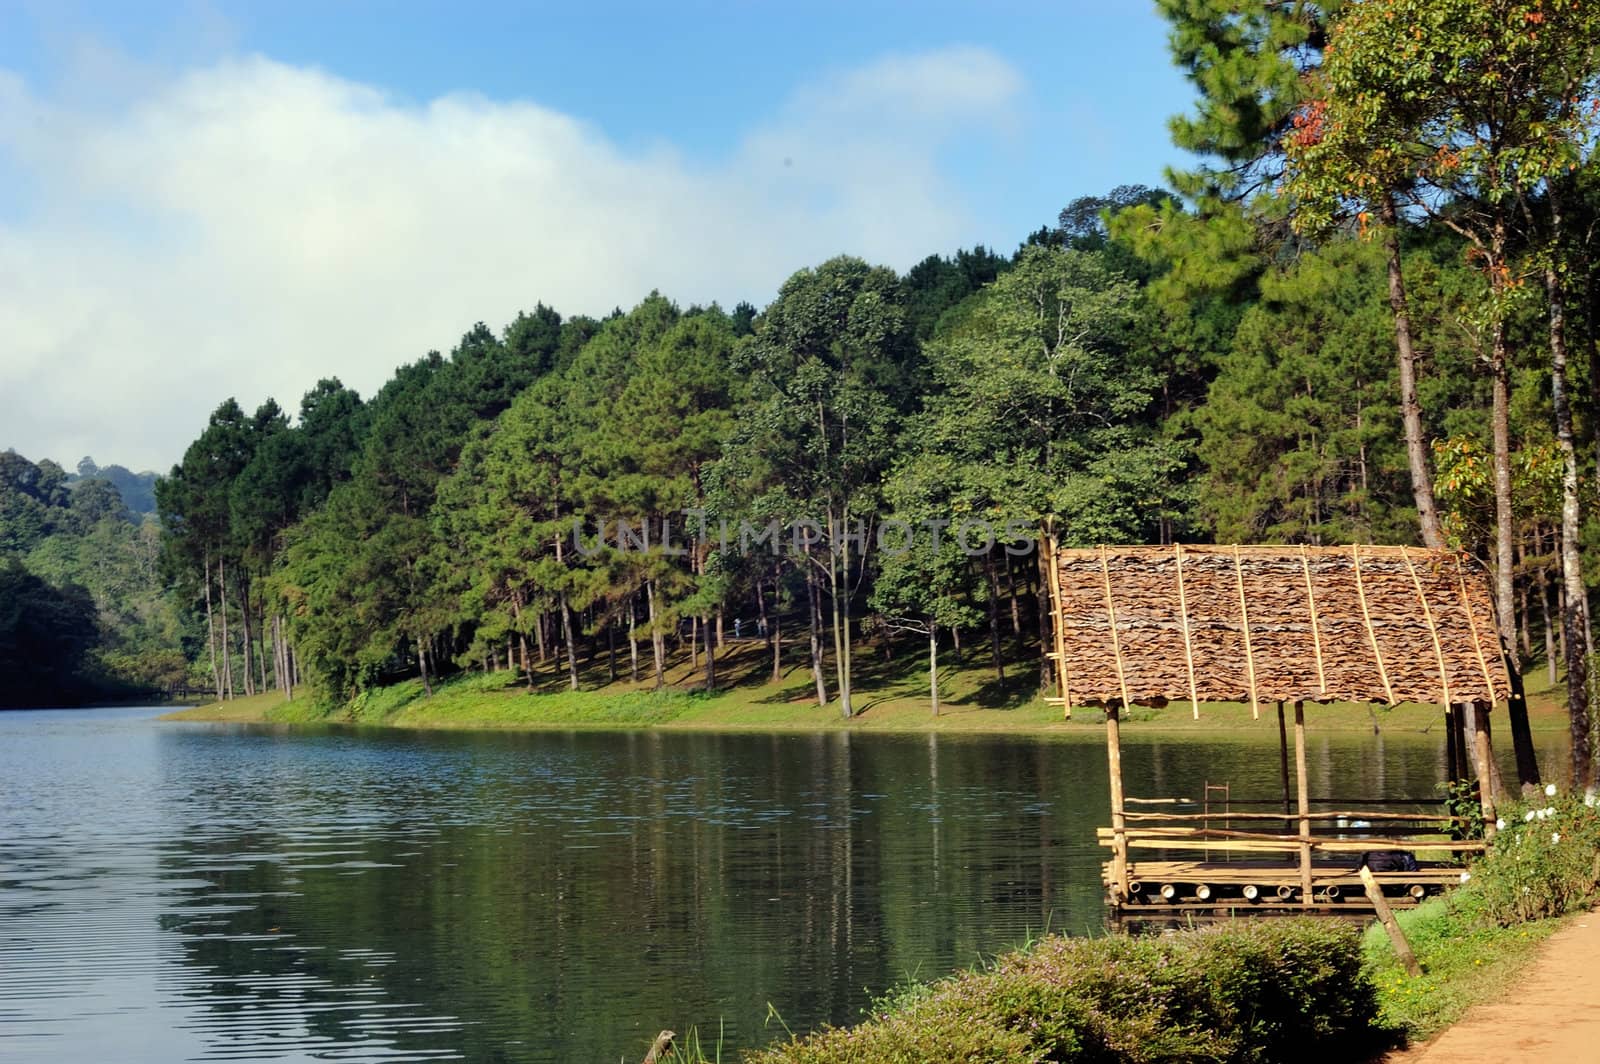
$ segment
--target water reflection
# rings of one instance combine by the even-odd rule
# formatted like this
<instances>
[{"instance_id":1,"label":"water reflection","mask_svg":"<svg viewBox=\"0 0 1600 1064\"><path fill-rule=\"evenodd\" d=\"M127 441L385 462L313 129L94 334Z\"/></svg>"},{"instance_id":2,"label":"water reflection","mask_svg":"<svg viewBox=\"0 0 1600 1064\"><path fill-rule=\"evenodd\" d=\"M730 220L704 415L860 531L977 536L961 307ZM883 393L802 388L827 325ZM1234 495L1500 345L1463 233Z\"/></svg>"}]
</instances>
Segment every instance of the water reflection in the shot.
<instances>
[{"instance_id":1,"label":"water reflection","mask_svg":"<svg viewBox=\"0 0 1600 1064\"><path fill-rule=\"evenodd\" d=\"M1094 828L1106 819L1104 751L1092 735L1066 742L918 737L623 734L363 734L152 724L149 712L99 711L88 714L0 714L0 1059L445 1059L547 1061L635 1059L661 1026L723 1034L726 1050L766 1040L769 1002L794 1029L857 1018L871 991L975 962L1044 928L1095 931L1103 923ZM1205 743L1144 736L1126 727L1124 765L1132 794L1198 794L1204 783L1228 781L1235 796L1278 794L1276 729ZM1313 791L1430 798L1443 758L1438 736L1313 737Z\"/></svg>"}]
</instances>

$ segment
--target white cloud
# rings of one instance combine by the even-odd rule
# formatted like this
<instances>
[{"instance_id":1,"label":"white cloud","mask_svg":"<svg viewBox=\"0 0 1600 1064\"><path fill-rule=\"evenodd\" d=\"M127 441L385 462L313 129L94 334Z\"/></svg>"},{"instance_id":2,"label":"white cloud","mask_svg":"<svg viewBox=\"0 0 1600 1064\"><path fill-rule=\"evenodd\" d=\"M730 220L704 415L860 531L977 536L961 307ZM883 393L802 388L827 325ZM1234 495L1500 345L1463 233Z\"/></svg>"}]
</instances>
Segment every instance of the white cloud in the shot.
<instances>
[{"instance_id":1,"label":"white cloud","mask_svg":"<svg viewBox=\"0 0 1600 1064\"><path fill-rule=\"evenodd\" d=\"M696 161L667 146L627 152L592 125L533 103L457 94L414 105L328 74L259 58L229 60L150 85L115 108L41 98L19 79L0 70L0 165L30 189L19 211L0 211L0 445L71 464L85 452L103 461L166 468L228 394L250 407L270 394L291 410L317 378L334 374L369 395L399 363L451 345L475 319L497 327L540 299L567 314L631 305L654 287L683 302L767 300L790 271L845 250L904 268L924 254L974 240L976 224L941 169L941 155L961 134L1005 132L1022 83L1014 70L987 50L956 48L888 58L802 86L726 160Z\"/></svg>"}]
</instances>

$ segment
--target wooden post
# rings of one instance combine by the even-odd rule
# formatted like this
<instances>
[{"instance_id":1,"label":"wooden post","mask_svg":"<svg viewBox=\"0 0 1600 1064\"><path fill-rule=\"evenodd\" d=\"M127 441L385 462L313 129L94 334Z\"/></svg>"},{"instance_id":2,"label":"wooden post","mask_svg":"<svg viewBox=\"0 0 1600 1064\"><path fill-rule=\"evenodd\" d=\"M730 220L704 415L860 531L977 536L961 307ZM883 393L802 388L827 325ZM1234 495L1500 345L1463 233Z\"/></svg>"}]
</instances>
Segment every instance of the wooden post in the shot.
<instances>
[{"instance_id":1,"label":"wooden post","mask_svg":"<svg viewBox=\"0 0 1600 1064\"><path fill-rule=\"evenodd\" d=\"M1423 973L1419 964L1369 868L1363 863L1358 871L1366 894L1388 935L1404 968L1411 977L1418 977Z\"/></svg>"},{"instance_id":2,"label":"wooden post","mask_svg":"<svg viewBox=\"0 0 1600 1064\"><path fill-rule=\"evenodd\" d=\"M1184 640L1185 658L1189 691L1191 698L1193 719L1199 721L1197 685L1192 646L1191 629L1187 608L1186 591L1183 576L1183 549L1181 544L1176 544L1175 549L1177 582L1179 597L1180 619Z\"/></svg>"},{"instance_id":3,"label":"wooden post","mask_svg":"<svg viewBox=\"0 0 1600 1064\"><path fill-rule=\"evenodd\" d=\"M1116 903L1120 904L1128 898L1128 883L1126 825L1124 814L1124 798L1121 762L1119 717L1120 707L1114 704L1106 708L1106 730L1113 840L1113 873L1112 892Z\"/></svg>"},{"instance_id":4,"label":"wooden post","mask_svg":"<svg viewBox=\"0 0 1600 1064\"><path fill-rule=\"evenodd\" d=\"M1480 802L1484 819L1485 839L1493 839L1496 834L1495 820L1496 816L1492 771L1490 765L1492 754L1487 734L1481 729L1478 717L1481 703L1476 702L1464 703L1467 741L1469 742L1479 785Z\"/></svg>"},{"instance_id":5,"label":"wooden post","mask_svg":"<svg viewBox=\"0 0 1600 1064\"><path fill-rule=\"evenodd\" d=\"M1461 779L1462 775L1459 771L1459 763L1454 706L1446 704L1444 708L1445 714L1446 752L1446 783L1453 784Z\"/></svg>"},{"instance_id":6,"label":"wooden post","mask_svg":"<svg viewBox=\"0 0 1600 1064\"><path fill-rule=\"evenodd\" d=\"M1290 786L1288 760L1288 744L1285 719L1284 704L1281 700L1277 702L1277 715L1280 737L1280 769L1283 809L1285 814L1290 813Z\"/></svg>"},{"instance_id":7,"label":"wooden post","mask_svg":"<svg viewBox=\"0 0 1600 1064\"><path fill-rule=\"evenodd\" d=\"M1309 796L1303 705L1303 701L1296 700L1294 704L1296 769L1297 777L1300 848L1300 864L1302 903L1308 909L1312 903L1312 853L1310 841Z\"/></svg>"}]
</instances>

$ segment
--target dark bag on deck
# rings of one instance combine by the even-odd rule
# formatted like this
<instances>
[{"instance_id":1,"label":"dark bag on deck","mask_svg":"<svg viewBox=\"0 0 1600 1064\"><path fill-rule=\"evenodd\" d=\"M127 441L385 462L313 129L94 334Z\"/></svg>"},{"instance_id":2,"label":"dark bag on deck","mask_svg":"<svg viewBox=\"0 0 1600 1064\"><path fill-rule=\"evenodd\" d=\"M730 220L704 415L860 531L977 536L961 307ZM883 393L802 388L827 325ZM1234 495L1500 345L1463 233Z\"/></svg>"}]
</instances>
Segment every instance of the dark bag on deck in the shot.
<instances>
[{"instance_id":1,"label":"dark bag on deck","mask_svg":"<svg viewBox=\"0 0 1600 1064\"><path fill-rule=\"evenodd\" d=\"M1362 854L1361 863L1373 872L1414 872L1419 870L1419 866L1412 852L1400 850L1390 850L1386 851L1369 851Z\"/></svg>"}]
</instances>

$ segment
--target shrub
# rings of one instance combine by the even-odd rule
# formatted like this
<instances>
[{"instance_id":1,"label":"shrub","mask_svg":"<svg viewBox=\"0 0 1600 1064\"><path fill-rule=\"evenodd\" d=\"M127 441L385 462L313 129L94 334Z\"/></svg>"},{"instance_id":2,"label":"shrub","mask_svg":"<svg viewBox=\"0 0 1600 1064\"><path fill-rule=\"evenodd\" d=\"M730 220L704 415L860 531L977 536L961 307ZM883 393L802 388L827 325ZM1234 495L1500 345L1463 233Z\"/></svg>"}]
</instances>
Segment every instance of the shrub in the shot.
<instances>
[{"instance_id":1,"label":"shrub","mask_svg":"<svg viewBox=\"0 0 1600 1064\"><path fill-rule=\"evenodd\" d=\"M1198 1060L1257 1064L1289 1058L1347 1060L1379 1047L1376 992L1363 971L1357 935L1348 927L1312 920L1266 920L1154 938L1045 939L1028 950L1002 957L991 969L954 976L915 994L901 994L896 1006L853 1028L831 1028L748 1056L761 1064L910 1064L927 1061L1129 1064Z\"/></svg>"},{"instance_id":2,"label":"shrub","mask_svg":"<svg viewBox=\"0 0 1600 1064\"><path fill-rule=\"evenodd\" d=\"M1470 868L1470 888L1459 892L1459 905L1474 916L1500 926L1561 915L1594 903L1600 883L1600 811L1593 797L1549 794L1540 801L1519 803L1506 808L1497 824L1498 834L1489 851Z\"/></svg>"}]
</instances>

